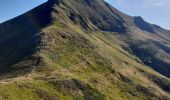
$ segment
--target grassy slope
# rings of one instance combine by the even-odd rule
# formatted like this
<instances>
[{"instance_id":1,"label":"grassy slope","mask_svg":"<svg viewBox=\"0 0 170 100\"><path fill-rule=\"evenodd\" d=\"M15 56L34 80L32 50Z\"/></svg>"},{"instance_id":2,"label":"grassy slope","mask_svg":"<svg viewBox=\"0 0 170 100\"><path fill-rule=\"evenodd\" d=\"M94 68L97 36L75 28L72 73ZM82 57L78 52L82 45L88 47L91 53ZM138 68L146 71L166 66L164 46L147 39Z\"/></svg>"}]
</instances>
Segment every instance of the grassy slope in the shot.
<instances>
[{"instance_id":1,"label":"grassy slope","mask_svg":"<svg viewBox=\"0 0 170 100\"><path fill-rule=\"evenodd\" d=\"M7 82L2 81L0 87L0 98L9 100L38 99L45 99L54 100L52 99L73 100L77 99L96 100L110 99L114 100L138 99L145 99L163 98L169 94L162 90L153 80L149 79L147 75L157 77L158 79L165 78L148 68L137 62L137 60L131 55L121 49L121 48L113 33L95 32L86 32L82 31L80 27L72 24L65 26L62 24L57 22L43 30L43 35L41 51L37 54L42 57L41 62L36 70L29 75L12 79ZM170 79L164 79L168 82L164 82L168 84L169 80ZM67 29L64 27L68 27Z\"/></svg>"},{"instance_id":2,"label":"grassy slope","mask_svg":"<svg viewBox=\"0 0 170 100\"><path fill-rule=\"evenodd\" d=\"M39 62L35 69L32 69L31 73L27 75L5 80L0 80L0 99L13 100L27 100L25 99L32 100L38 99L43 100L55 100L59 99L64 100L73 100L77 99L79 100L83 99L90 100L127 100L131 99L135 100L154 99L166 99L169 94L169 90L170 80L164 77L140 63L140 61L125 51L119 46L120 42L116 37L116 33L109 33L98 31L84 31L80 23L74 24L69 19L67 15L68 11L66 6L60 5L61 9L66 9L66 13L59 8L55 8L61 12L55 18L62 16L62 20L55 21L50 25L41 31L39 35L41 40L38 46L38 51L35 51L33 56L37 57L39 58L38 62ZM17 66L22 66L30 61L26 59L21 63ZM93 29L93 26L88 26Z\"/></svg>"}]
</instances>

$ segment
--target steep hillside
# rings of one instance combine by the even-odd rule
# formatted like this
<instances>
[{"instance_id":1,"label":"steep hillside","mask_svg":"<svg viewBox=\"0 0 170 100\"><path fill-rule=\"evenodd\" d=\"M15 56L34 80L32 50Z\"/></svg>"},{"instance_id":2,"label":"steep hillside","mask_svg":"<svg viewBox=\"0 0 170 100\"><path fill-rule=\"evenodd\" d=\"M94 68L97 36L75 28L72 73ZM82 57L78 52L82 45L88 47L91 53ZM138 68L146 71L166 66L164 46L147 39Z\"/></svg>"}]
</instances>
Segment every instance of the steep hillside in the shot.
<instances>
[{"instance_id":1,"label":"steep hillside","mask_svg":"<svg viewBox=\"0 0 170 100\"><path fill-rule=\"evenodd\" d=\"M170 31L162 28L156 25L150 24L142 19L141 17L132 17L125 14L112 7L108 4L104 2L101 0L94 1L88 0L76 0L78 1L73 1L67 5L72 13L69 15L73 18L70 19L74 20L78 19L73 17L77 15L72 14L75 12L78 16L80 15L88 22L84 23L80 23L84 28L88 28L88 23L91 23L96 26L99 30L113 32L118 32L120 35L120 39L127 45L122 46L126 48L128 44L128 48L134 54L141 59L141 61L145 64L149 66L158 72L168 77L169 77L170 73L170 62L169 58L170 58L169 52L170 48L170 44L169 40L170 34L169 36ZM122 32L124 37L122 40Z\"/></svg>"},{"instance_id":2,"label":"steep hillside","mask_svg":"<svg viewBox=\"0 0 170 100\"><path fill-rule=\"evenodd\" d=\"M4 23L0 24L0 72L1 78L0 83L0 99L5 100L59 100L76 100L74 99L83 100L170 100L170 79L162 75L169 75L168 67L169 63L168 56L169 58L169 42L168 38L169 38L168 30L165 30L155 25L150 24L146 22L140 17L132 17L120 12L102 0L47 0L49 1L28 12ZM149 68L148 66L152 67L153 69Z\"/></svg>"}]
</instances>

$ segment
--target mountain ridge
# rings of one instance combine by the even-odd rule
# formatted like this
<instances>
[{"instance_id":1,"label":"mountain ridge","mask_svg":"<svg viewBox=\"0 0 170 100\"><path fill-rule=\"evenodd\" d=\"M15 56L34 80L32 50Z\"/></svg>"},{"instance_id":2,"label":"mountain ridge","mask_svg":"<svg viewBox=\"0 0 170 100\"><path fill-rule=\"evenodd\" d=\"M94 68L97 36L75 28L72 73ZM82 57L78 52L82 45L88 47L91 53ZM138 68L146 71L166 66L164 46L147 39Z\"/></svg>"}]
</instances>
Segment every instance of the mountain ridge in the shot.
<instances>
[{"instance_id":1,"label":"mountain ridge","mask_svg":"<svg viewBox=\"0 0 170 100\"><path fill-rule=\"evenodd\" d=\"M64 99L69 100L73 99L88 100L127 100L131 99L146 100L167 100L170 98L169 93L170 79L166 77L169 75L168 66L169 66L167 58L169 57L169 35L167 31L157 27L154 30L155 25L150 24L144 21L142 18L138 17L136 23L134 21L136 17L132 17L125 14L112 7L107 3L102 0L48 0L47 2L20 16L1 24L0 25L0 48L5 48L0 50L0 65L1 69L0 74L3 82L0 86L0 96L4 99L10 100L37 99L51 100ZM162 68L160 64L166 64L168 65ZM158 66L154 66L155 63ZM5 80L10 82L4 82ZM149 26L149 28L144 25Z\"/></svg>"}]
</instances>

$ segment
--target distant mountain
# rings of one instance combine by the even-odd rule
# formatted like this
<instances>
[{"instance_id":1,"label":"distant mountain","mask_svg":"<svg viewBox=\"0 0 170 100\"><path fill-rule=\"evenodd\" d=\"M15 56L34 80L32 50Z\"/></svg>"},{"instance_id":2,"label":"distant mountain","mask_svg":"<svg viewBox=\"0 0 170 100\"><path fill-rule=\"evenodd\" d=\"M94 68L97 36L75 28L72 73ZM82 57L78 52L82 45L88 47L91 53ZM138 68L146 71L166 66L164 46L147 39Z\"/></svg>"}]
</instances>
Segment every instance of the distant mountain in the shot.
<instances>
[{"instance_id":1,"label":"distant mountain","mask_svg":"<svg viewBox=\"0 0 170 100\"><path fill-rule=\"evenodd\" d=\"M133 17L125 14L119 11L102 0L48 0L47 2L37 7L26 13L15 18L0 24L0 86L0 97L4 100L42 100L91 100L166 100L170 100L170 52L170 31L164 29L159 26L148 23L141 17Z\"/></svg>"}]
</instances>

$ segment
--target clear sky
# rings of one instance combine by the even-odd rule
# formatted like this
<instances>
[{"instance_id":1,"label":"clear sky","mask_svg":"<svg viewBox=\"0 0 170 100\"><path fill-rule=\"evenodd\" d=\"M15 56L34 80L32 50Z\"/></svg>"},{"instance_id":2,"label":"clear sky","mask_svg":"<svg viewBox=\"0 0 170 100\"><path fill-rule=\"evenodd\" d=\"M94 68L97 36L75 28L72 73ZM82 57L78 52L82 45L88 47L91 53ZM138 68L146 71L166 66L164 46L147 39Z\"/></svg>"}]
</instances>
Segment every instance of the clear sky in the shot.
<instances>
[{"instance_id":1,"label":"clear sky","mask_svg":"<svg viewBox=\"0 0 170 100\"><path fill-rule=\"evenodd\" d=\"M23 13L37 6L38 5L39 5L44 2L48 0L0 0L0 23L1 23L12 18L22 14Z\"/></svg>"},{"instance_id":2,"label":"clear sky","mask_svg":"<svg viewBox=\"0 0 170 100\"><path fill-rule=\"evenodd\" d=\"M169 14L170 8L170 0L105 0L115 7L120 10L130 15L135 16L141 16L147 21L151 22L151 23L159 25L165 28L170 29L170 12ZM48 0L1 0L0 3L0 23L17 16L39 5Z\"/></svg>"},{"instance_id":3,"label":"clear sky","mask_svg":"<svg viewBox=\"0 0 170 100\"><path fill-rule=\"evenodd\" d=\"M159 25L164 28L169 29L170 29L170 0L105 0L115 7L120 10L130 15L135 16L141 16L147 21L151 23Z\"/></svg>"}]
</instances>

